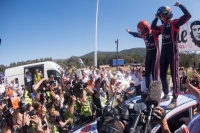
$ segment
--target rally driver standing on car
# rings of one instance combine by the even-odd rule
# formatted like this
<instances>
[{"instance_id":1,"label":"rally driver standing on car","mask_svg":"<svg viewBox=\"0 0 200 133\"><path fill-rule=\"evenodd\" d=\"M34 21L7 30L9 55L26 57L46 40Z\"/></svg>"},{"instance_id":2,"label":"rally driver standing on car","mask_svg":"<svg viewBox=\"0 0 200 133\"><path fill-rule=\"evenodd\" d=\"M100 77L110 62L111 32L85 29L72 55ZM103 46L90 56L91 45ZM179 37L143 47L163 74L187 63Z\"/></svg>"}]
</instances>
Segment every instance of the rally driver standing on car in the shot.
<instances>
[{"instance_id":1,"label":"rally driver standing on car","mask_svg":"<svg viewBox=\"0 0 200 133\"><path fill-rule=\"evenodd\" d=\"M153 80L158 80L158 66L159 49L158 36L160 33L161 32L152 31L148 22L143 20L144 21L140 21L137 26L137 29L139 33L135 32L132 32L128 29L126 29L127 32L135 37L141 38L145 40L144 41L146 45L146 54L145 67L145 71L146 87L149 88L150 82L150 74L152 74Z\"/></svg>"},{"instance_id":2,"label":"rally driver standing on car","mask_svg":"<svg viewBox=\"0 0 200 133\"><path fill-rule=\"evenodd\" d=\"M169 7L165 6L160 7L157 12L156 17L153 21L151 27L152 30L158 31L162 33L162 45L160 61L160 76L162 83L163 91L165 95L162 99L162 101L167 101L170 99L168 95L169 90L168 89L168 83L166 77L169 64L170 64L170 70L172 78L173 84L173 98L171 102L166 108L171 109L177 106L177 99L180 86L179 81L178 69L179 63L178 58L179 60L179 54L178 50L177 37L180 26L181 26L187 22L191 17L190 13L188 11L183 5L178 2L176 2L174 6L179 6L182 11L185 14L178 19L173 20L171 19L173 15L171 10ZM162 22L163 20L163 25L159 26L157 26L158 17Z\"/></svg>"}]
</instances>

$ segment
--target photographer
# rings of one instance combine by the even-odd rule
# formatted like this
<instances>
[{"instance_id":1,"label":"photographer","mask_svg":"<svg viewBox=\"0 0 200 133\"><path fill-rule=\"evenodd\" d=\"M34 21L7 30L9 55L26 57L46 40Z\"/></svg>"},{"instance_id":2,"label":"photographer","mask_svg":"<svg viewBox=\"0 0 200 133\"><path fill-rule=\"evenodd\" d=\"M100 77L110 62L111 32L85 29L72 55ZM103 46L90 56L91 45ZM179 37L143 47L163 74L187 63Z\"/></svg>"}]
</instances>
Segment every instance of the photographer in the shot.
<instances>
[{"instance_id":1,"label":"photographer","mask_svg":"<svg viewBox=\"0 0 200 133\"><path fill-rule=\"evenodd\" d=\"M94 114L92 114L94 110L93 109L92 98L91 100L90 96L87 95L87 90L92 91L88 89L86 90L85 88L82 92L82 94L80 98L78 98L78 102L81 106L81 112L80 112L83 117L84 117L83 120L86 121L92 119L92 115Z\"/></svg>"},{"instance_id":2,"label":"photographer","mask_svg":"<svg viewBox=\"0 0 200 133\"><path fill-rule=\"evenodd\" d=\"M48 103L46 106L52 120L55 125L59 125L57 126L59 127L61 132L66 131L64 130L69 130L69 128L70 126L67 127L67 125L68 125L73 121L71 120L73 119L69 118L63 122L61 117L58 111L54 110L56 109L54 108L52 103Z\"/></svg>"},{"instance_id":3,"label":"photographer","mask_svg":"<svg viewBox=\"0 0 200 133\"><path fill-rule=\"evenodd\" d=\"M36 112L37 116L39 117L41 121L43 121L47 124L47 128L44 130L50 131L49 125L50 127L49 123L50 125L50 121L46 118L50 117L48 116L46 107L41 105L41 103L37 101L34 101L32 104L32 106ZM53 130L53 127L50 129Z\"/></svg>"},{"instance_id":4,"label":"photographer","mask_svg":"<svg viewBox=\"0 0 200 133\"><path fill-rule=\"evenodd\" d=\"M200 127L199 129L200 125L200 122L199 124L200 119L199 106L198 108L198 112L193 118L188 125L189 132L192 133L196 133L200 132ZM196 98L199 103L200 101L200 91L190 83L188 79L187 78L186 83L187 87L190 91Z\"/></svg>"},{"instance_id":5,"label":"photographer","mask_svg":"<svg viewBox=\"0 0 200 133\"><path fill-rule=\"evenodd\" d=\"M71 96L69 93L65 93L64 96L64 104L63 102L64 106L64 110L65 108L64 114L65 120L68 120L70 124L73 124L74 123L73 119L74 121L74 110L76 109L74 109L76 105L76 97L75 96Z\"/></svg>"},{"instance_id":6,"label":"photographer","mask_svg":"<svg viewBox=\"0 0 200 133\"><path fill-rule=\"evenodd\" d=\"M162 119L158 121L152 121L153 124L160 124L161 125L162 133L171 133L167 123L167 121L165 117L162 117L166 115L163 113L165 113L164 109L160 107L156 107L155 109L155 113L161 117Z\"/></svg>"},{"instance_id":7,"label":"photographer","mask_svg":"<svg viewBox=\"0 0 200 133\"><path fill-rule=\"evenodd\" d=\"M117 132L118 130L118 133L124 133L125 127L123 123L119 120L115 119L112 119L110 120L103 125L104 126L108 126L112 128ZM100 133L111 133L111 131L107 131L103 130L105 128L103 127L102 127L99 132Z\"/></svg>"},{"instance_id":8,"label":"photographer","mask_svg":"<svg viewBox=\"0 0 200 133\"><path fill-rule=\"evenodd\" d=\"M37 116L38 115L33 115L29 113L29 114L26 112L23 113L25 114L22 114L16 110L14 114L14 118L16 121L16 126L15 130L19 133L31 133L40 132L44 132L42 128L42 126L41 122Z\"/></svg>"},{"instance_id":9,"label":"photographer","mask_svg":"<svg viewBox=\"0 0 200 133\"><path fill-rule=\"evenodd\" d=\"M130 133L129 129L125 129L127 128L125 125L124 121L121 119L112 119L110 120L103 124L103 125L100 130L100 133L108 133L112 132L125 133ZM160 124L162 129L162 133L171 133L168 126L166 118L164 116L164 109L163 109L160 107L156 107L155 109L155 113L161 117L163 119L156 121L152 121L152 124Z\"/></svg>"},{"instance_id":10,"label":"photographer","mask_svg":"<svg viewBox=\"0 0 200 133\"><path fill-rule=\"evenodd\" d=\"M100 93L100 97L101 105L102 107L106 106L106 105L108 98L108 88L105 80L104 80L102 81L101 82Z\"/></svg>"},{"instance_id":11,"label":"photographer","mask_svg":"<svg viewBox=\"0 0 200 133\"><path fill-rule=\"evenodd\" d=\"M78 113L80 113L82 121L84 121L91 120L92 116L92 114L94 111L94 109L92 108L94 108L91 96L92 96L94 92L92 92L94 91L88 88L88 84L86 82L85 84L82 82L80 82L77 86L80 91L79 95L77 95L77 109Z\"/></svg>"}]
</instances>

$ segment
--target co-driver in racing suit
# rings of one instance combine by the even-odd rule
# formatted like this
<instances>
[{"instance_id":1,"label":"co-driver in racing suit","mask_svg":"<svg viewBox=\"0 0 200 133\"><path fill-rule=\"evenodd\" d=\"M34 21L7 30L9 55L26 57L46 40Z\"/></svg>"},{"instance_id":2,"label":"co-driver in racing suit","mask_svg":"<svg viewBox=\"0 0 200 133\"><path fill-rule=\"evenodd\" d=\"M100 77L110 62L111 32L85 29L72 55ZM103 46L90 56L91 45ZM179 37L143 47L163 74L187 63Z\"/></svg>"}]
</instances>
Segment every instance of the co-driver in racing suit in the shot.
<instances>
[{"instance_id":1,"label":"co-driver in racing suit","mask_svg":"<svg viewBox=\"0 0 200 133\"><path fill-rule=\"evenodd\" d=\"M144 41L146 45L146 54L145 67L145 71L146 87L149 88L150 82L150 75L152 74L153 81L154 80L158 80L158 62L159 52L158 37L160 33L161 32L152 31L148 22L143 20L138 23L137 28L138 32L132 32L128 29L126 29L127 32L135 37L142 38Z\"/></svg>"}]
</instances>

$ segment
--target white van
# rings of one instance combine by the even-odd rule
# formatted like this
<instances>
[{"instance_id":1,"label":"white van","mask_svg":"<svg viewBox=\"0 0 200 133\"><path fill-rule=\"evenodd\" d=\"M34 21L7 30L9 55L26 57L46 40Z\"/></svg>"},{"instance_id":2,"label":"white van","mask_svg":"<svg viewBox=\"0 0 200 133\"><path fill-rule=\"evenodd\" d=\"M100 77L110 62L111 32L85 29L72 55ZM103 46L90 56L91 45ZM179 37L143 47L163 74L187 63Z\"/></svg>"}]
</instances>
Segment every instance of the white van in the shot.
<instances>
[{"instance_id":1,"label":"white van","mask_svg":"<svg viewBox=\"0 0 200 133\"><path fill-rule=\"evenodd\" d=\"M5 70L5 76L4 81L5 79L7 84L8 84L12 83L10 82L16 78L18 78L20 88L22 84L23 85L27 85L26 80L26 78L24 76L25 69L29 69L29 71L30 71L32 75L32 79L34 80L34 78L35 70L38 69L40 73L40 71L41 71L44 77L50 77L50 75L54 75L55 81L56 79L59 84L60 75L62 68L61 66L56 63L52 61L48 61L46 62L42 62L30 64L16 67L10 68ZM33 83L35 82L33 81L32 81Z\"/></svg>"}]
</instances>

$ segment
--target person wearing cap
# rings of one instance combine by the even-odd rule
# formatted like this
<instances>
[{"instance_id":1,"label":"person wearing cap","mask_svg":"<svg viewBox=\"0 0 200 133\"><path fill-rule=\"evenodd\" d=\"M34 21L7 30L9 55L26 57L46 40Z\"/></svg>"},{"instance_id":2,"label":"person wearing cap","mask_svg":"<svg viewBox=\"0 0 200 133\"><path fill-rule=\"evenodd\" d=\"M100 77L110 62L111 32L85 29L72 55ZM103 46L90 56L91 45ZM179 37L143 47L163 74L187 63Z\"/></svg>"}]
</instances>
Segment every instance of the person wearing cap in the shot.
<instances>
[{"instance_id":1,"label":"person wearing cap","mask_svg":"<svg viewBox=\"0 0 200 133\"><path fill-rule=\"evenodd\" d=\"M125 90L122 91L125 93L125 98L126 96L125 100L132 98L135 96L136 96L135 93L135 86L134 88L135 83L132 79L130 82L130 86Z\"/></svg>"}]
</instances>

